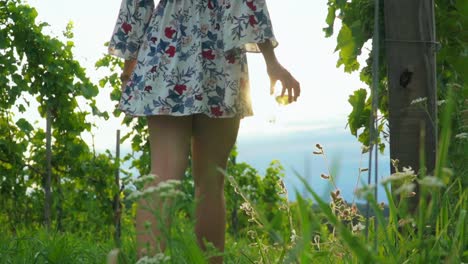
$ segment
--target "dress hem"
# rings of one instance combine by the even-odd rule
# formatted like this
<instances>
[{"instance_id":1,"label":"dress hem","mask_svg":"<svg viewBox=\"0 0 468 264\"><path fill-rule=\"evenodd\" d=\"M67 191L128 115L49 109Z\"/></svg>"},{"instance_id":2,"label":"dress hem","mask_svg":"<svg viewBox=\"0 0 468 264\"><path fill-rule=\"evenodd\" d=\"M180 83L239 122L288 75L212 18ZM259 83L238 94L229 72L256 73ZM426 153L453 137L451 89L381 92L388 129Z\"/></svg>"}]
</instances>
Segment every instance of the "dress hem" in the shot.
<instances>
[{"instance_id":1,"label":"dress hem","mask_svg":"<svg viewBox=\"0 0 468 264\"><path fill-rule=\"evenodd\" d=\"M234 115L225 115L221 116L211 115L205 112L182 113L162 113L142 114L138 114L129 112L119 108L118 109L127 116L134 118L146 117L151 116L171 116L178 117L189 116L199 114L203 114L211 118L221 119L224 118L232 118L237 116L241 119L252 116L255 114L253 112L249 112L244 114L235 113Z\"/></svg>"}]
</instances>

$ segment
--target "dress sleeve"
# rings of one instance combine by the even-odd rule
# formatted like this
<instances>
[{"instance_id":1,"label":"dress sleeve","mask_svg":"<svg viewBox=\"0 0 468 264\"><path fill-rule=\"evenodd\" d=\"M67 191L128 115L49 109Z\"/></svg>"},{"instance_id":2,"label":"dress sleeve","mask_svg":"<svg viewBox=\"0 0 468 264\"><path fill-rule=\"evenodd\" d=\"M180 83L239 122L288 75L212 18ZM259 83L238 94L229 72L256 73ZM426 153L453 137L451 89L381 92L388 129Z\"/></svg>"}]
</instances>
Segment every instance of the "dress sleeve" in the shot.
<instances>
[{"instance_id":1,"label":"dress sleeve","mask_svg":"<svg viewBox=\"0 0 468 264\"><path fill-rule=\"evenodd\" d=\"M137 58L139 48L142 42L143 37L151 18L154 7L154 0L122 0L116 24L110 41L108 50L109 54L126 59L133 59Z\"/></svg>"},{"instance_id":2,"label":"dress sleeve","mask_svg":"<svg viewBox=\"0 0 468 264\"><path fill-rule=\"evenodd\" d=\"M257 44L258 43L262 43L268 40L272 41L273 47L279 46L274 34L272 24L265 0L225 0L226 2L223 27L224 27L224 46L226 51L236 48L241 48L248 52L261 52Z\"/></svg>"}]
</instances>

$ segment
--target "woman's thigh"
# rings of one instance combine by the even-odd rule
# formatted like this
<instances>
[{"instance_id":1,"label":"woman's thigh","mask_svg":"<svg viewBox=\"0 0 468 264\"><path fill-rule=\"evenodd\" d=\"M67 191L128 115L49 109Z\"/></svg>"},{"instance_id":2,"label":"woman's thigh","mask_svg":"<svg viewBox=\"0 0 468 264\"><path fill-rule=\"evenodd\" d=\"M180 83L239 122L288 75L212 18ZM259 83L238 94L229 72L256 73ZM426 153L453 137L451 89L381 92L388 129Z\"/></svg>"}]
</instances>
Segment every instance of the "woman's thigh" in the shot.
<instances>
[{"instance_id":1,"label":"woman's thigh","mask_svg":"<svg viewBox=\"0 0 468 264\"><path fill-rule=\"evenodd\" d=\"M148 116L148 122L151 159L151 173L152 173L158 176L158 181L162 181L170 179L182 179L183 176L188 164L188 158L190 149L190 145L192 133L192 116L184 116L180 117L159 115L161 116Z\"/></svg>"},{"instance_id":2,"label":"woman's thigh","mask_svg":"<svg viewBox=\"0 0 468 264\"><path fill-rule=\"evenodd\" d=\"M211 118L205 115L201 114L193 116L192 162L195 185L210 190L216 190L222 187L224 176L216 170L219 168L225 169L230 152L236 141L240 120L238 117L230 118Z\"/></svg>"}]
</instances>

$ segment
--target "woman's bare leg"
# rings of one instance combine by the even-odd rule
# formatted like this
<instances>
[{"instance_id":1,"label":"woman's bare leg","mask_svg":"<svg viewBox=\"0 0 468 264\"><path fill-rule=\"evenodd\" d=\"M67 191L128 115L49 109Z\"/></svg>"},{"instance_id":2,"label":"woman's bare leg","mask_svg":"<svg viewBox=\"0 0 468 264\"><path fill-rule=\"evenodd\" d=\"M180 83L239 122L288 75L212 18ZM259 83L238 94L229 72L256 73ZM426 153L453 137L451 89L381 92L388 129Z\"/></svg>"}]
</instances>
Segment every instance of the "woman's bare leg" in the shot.
<instances>
[{"instance_id":1,"label":"woman's bare leg","mask_svg":"<svg viewBox=\"0 0 468 264\"><path fill-rule=\"evenodd\" d=\"M240 118L210 118L205 115L194 115L193 121L192 160L195 189L195 197L198 202L196 210L196 225L195 229L200 246L204 249L203 238L212 243L223 253L225 240L225 228L226 218L224 192L224 175L218 171L218 168L226 169L228 158L231 150L235 143L239 127ZM222 257L210 259L210 263L222 263Z\"/></svg>"},{"instance_id":2,"label":"woman's bare leg","mask_svg":"<svg viewBox=\"0 0 468 264\"><path fill-rule=\"evenodd\" d=\"M157 176L156 180L149 186L154 186L163 181L171 179L181 180L188 165L188 160L192 130L192 116L177 117L173 116L149 116L148 120L149 136L151 156L151 173ZM143 209L148 206L144 201L140 201L138 208L136 218L137 244L137 248L139 256L155 252L145 252L147 243L154 250L156 243L154 236L159 237L160 232L157 227L157 222L150 211ZM148 234L148 232L145 228L145 222L150 221L153 235ZM156 208L163 206L156 201L152 206ZM165 246L163 242L160 246L164 249Z\"/></svg>"}]
</instances>

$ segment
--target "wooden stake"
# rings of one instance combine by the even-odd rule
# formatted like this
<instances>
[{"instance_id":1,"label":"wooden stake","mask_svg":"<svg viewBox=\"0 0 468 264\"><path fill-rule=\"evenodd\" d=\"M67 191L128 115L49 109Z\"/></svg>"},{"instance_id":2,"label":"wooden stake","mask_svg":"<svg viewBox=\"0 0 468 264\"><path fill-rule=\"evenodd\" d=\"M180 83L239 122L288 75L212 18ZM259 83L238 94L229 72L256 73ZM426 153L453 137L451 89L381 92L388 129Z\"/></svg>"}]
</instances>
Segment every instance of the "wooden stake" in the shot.
<instances>
[{"instance_id":1,"label":"wooden stake","mask_svg":"<svg viewBox=\"0 0 468 264\"><path fill-rule=\"evenodd\" d=\"M434 6L434 0L386 0L385 5L385 25L387 65L388 69L389 101L390 149L391 159L398 159L400 166L411 166L417 173L420 169L420 149L425 148L425 171L431 174L435 167L436 160L437 124L437 99L436 76L436 52ZM420 125L423 120L425 127L425 135L424 146L420 145ZM410 210L414 212L420 198L417 196L411 201ZM416 98L426 98L422 103L411 104ZM392 165L392 172L396 172Z\"/></svg>"}]
</instances>

